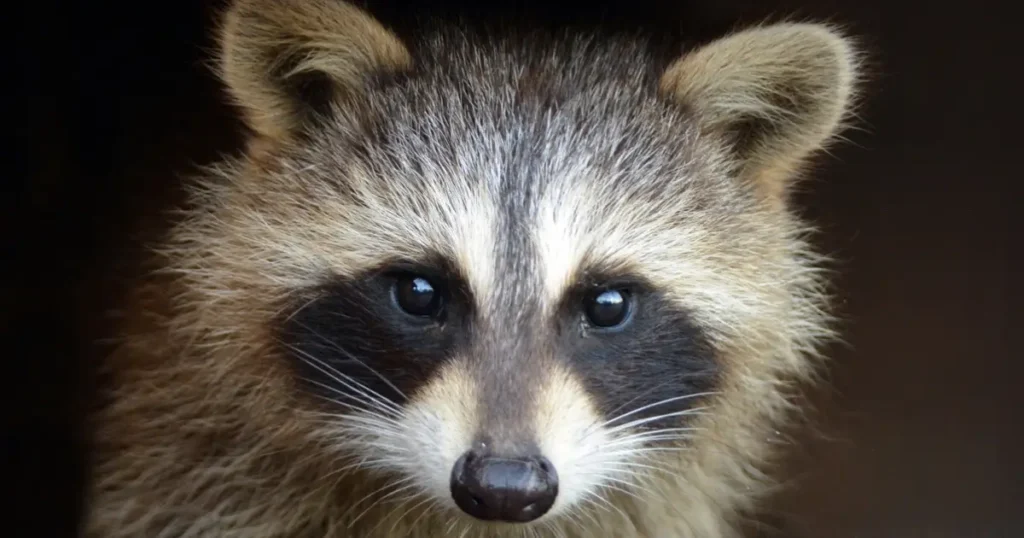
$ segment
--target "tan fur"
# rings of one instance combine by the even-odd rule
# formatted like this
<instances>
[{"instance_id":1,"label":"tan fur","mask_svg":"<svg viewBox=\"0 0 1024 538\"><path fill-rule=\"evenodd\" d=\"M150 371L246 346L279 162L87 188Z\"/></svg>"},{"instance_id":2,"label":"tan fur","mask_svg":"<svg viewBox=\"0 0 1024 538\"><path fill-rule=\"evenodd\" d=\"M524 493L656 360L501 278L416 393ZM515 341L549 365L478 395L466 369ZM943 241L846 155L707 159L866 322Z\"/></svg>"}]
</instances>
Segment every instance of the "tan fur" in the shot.
<instances>
[{"instance_id":1,"label":"tan fur","mask_svg":"<svg viewBox=\"0 0 1024 538\"><path fill-rule=\"evenodd\" d=\"M363 74L376 69L402 69L411 60L403 45L364 13L342 2L243 0L229 10L224 24L222 74L260 140L244 159L224 162L194 190L193 206L159 249L161 269L136 289L123 330L124 342L103 366L111 377L111 403L96 416L96 456L86 528L88 538L161 537L281 538L523 536L522 527L476 526L440 500L446 485L395 481L359 454L383 454L410 464L446 465L468 441L476 389L457 359L412 397L402 423L381 428L374 415L333 415L302 397L284 366L270 322L295 304L294 290L311 288L328 274L352 274L377 264L384 253L413 257L435 249L457 261L484 303L496 278L488 264L496 218L483 188L444 193L444 207L427 207L414 219L393 208L404 192L379 192L373 170L346 169L347 185L362 197L363 206L344 205L321 179L334 162L306 164L292 153L301 119L276 70L282 57L302 59L288 73L319 71L348 91L359 91ZM690 425L698 432L678 451L646 456L641 462L652 468L631 490L601 485L601 501L556 509L532 526L525 536L647 538L725 538L737 535L736 524L772 483L763 472L775 454L771 437L792 411L791 385L816 371L818 346L831 336L820 261L805 238L809 228L788 210L783 194L802 162L832 139L852 103L857 60L848 40L824 25L773 25L740 32L683 56L663 74L661 90L702 117L701 134L693 143L704 173L721 179L736 169L763 189L764 198L745 198L737 184L700 183L672 202L673 211L646 215L588 212L599 195L570 179L545 192L531 233L541 247L542 285L550 305L591 264L637 269L688 310L707 331L724 370L717 395L703 399ZM533 419L557 465L570 458L560 447L616 443L614 436L588 438L579 433L598 416L585 389L569 372L549 371ZM730 154L729 130L752 118L763 122L749 154ZM452 169L424 170L440 178ZM367 435L352 434L369 422Z\"/></svg>"},{"instance_id":2,"label":"tan fur","mask_svg":"<svg viewBox=\"0 0 1024 538\"><path fill-rule=\"evenodd\" d=\"M661 81L663 91L693 108L704 117L709 128L725 132L745 122L755 122L758 130L747 157L745 173L762 185L769 197L778 198L783 194L792 176L809 154L820 150L831 140L850 113L860 59L852 41L837 28L825 25L808 23L781 23L765 27L742 30L720 39L715 44L685 55L668 68Z\"/></svg>"},{"instance_id":3,"label":"tan fur","mask_svg":"<svg viewBox=\"0 0 1024 538\"><path fill-rule=\"evenodd\" d=\"M375 69L401 70L409 65L410 59L405 47L388 31L364 12L343 2L328 0L307 0L299 10L290 2L256 1L236 1L223 19L220 73L231 90L235 99L245 110L251 126L265 136L278 139L294 134L299 122L293 99L288 94L287 83L297 75L316 73L327 75L344 92L360 92L364 74Z\"/></svg>"},{"instance_id":4,"label":"tan fur","mask_svg":"<svg viewBox=\"0 0 1024 538\"><path fill-rule=\"evenodd\" d=\"M634 521L616 520L604 522L616 531L600 536L675 537L733 536L732 525L768 484L758 465L771 459L771 447L766 442L790 410L790 384L813 373L816 367L815 344L830 337L823 308L822 283L814 258L803 239L803 225L767 201L748 218L725 227L693 225L688 235L668 226L635 227L614 220L591 224L594 231L589 238L561 238L551 243L572 248L552 249L551 256L572 258L574 251L581 257L558 262L557 267L586 267L586 257L614 266L640 266L715 332L720 359L727 364L721 396L704 404L709 410L691 426L703 430L686 452L654 459L666 472L650 477L640 503L628 496L620 500L633 508L627 511ZM714 222L713 216L694 211L687 214L695 223ZM572 214L572 209L559 202L560 214Z\"/></svg>"}]
</instances>

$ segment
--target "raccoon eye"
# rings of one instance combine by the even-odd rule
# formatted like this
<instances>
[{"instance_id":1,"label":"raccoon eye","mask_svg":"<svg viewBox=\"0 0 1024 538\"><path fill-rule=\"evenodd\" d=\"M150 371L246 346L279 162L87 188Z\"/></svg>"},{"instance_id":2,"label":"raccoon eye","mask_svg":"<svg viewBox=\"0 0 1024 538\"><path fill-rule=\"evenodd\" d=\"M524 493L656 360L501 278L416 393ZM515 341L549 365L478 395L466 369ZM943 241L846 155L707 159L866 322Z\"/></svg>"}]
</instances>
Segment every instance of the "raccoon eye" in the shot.
<instances>
[{"instance_id":1,"label":"raccoon eye","mask_svg":"<svg viewBox=\"0 0 1024 538\"><path fill-rule=\"evenodd\" d=\"M584 306L585 314L589 322L595 326L603 328L608 328L620 325L626 321L631 311L630 295L627 290L604 290L590 296L586 301Z\"/></svg>"},{"instance_id":2,"label":"raccoon eye","mask_svg":"<svg viewBox=\"0 0 1024 538\"><path fill-rule=\"evenodd\" d=\"M393 290L395 300L400 308L410 315L421 317L432 316L437 314L441 306L441 294L427 278L415 275L402 275L396 280Z\"/></svg>"}]
</instances>

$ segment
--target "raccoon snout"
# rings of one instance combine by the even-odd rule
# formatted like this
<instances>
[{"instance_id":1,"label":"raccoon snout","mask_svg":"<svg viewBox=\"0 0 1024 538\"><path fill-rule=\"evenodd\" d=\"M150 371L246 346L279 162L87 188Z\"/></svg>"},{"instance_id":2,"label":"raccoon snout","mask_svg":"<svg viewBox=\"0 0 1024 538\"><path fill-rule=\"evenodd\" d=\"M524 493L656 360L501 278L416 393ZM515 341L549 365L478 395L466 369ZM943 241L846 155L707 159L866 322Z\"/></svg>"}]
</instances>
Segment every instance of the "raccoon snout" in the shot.
<instances>
[{"instance_id":1,"label":"raccoon snout","mask_svg":"<svg viewBox=\"0 0 1024 538\"><path fill-rule=\"evenodd\" d=\"M527 458L514 458L500 457L468 451L459 458L452 470L450 490L455 503L466 513L481 520L523 523L537 519L549 511L555 501L558 491L558 479L556 471L550 461L541 455Z\"/></svg>"}]
</instances>

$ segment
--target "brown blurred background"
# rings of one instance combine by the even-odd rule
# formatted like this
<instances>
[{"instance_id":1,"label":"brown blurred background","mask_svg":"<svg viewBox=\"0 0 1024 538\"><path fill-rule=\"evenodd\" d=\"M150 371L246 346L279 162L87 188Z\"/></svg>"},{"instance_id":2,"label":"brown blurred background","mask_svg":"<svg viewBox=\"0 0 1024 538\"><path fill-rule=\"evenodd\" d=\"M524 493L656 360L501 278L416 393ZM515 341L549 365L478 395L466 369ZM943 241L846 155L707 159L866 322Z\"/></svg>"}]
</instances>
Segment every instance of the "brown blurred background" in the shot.
<instances>
[{"instance_id":1,"label":"brown blurred background","mask_svg":"<svg viewBox=\"0 0 1024 538\"><path fill-rule=\"evenodd\" d=\"M538 8L548 21L601 19L613 25L657 24L690 41L706 40L740 23L784 15L828 19L848 25L870 49L875 71L860 130L849 134L851 142L821 161L821 172L800 202L823 229L822 247L843 261L839 280L848 346L836 346L831 388L814 394L819 410L815 432L803 435L789 463L790 486L766 509L763 526L750 535L810 538L987 538L1024 536L1024 392L1020 352L1011 353L1011 262L1010 206L1020 206L1020 65L1024 65L1016 31L1021 21L996 1L980 0L965 5L887 0L798 1L621 1L517 2L518 8ZM105 326L102 314L118 291L123 266L175 196L179 175L237 146L235 117L203 63L211 44L207 33L217 2L37 2L8 4L5 35L14 37L11 112L6 128L16 158L4 186L4 307L3 394L11 399L4 408L3 461L11 467L4 480L15 500L4 536L72 536L79 505L83 457L81 412L89 398L89 375ZM398 23L414 3L422 9L442 2L370 2L384 20Z\"/></svg>"}]
</instances>

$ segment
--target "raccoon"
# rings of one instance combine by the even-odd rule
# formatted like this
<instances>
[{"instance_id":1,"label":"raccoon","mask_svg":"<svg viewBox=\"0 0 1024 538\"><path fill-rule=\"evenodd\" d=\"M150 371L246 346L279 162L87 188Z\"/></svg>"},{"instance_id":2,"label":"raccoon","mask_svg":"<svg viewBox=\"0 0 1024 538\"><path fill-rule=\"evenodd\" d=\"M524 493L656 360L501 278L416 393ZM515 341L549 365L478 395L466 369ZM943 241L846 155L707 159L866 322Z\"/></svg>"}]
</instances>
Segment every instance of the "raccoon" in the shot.
<instances>
[{"instance_id":1,"label":"raccoon","mask_svg":"<svg viewBox=\"0 0 1024 538\"><path fill-rule=\"evenodd\" d=\"M796 413L793 385L815 377L823 347L834 334L823 256L816 254L790 196L812 157L836 139L853 110L862 65L855 41L833 24L781 22L749 26L661 60L641 38L568 32L488 37L454 27L403 40L361 8L335 0L235 0L219 26L219 73L251 132L245 150L199 174L186 207L154 254L159 266L130 294L122 339L103 365L110 399L94 416L95 445L85 527L87 537L517 537L728 538L771 484L767 466L777 451L776 430Z\"/></svg>"}]
</instances>

